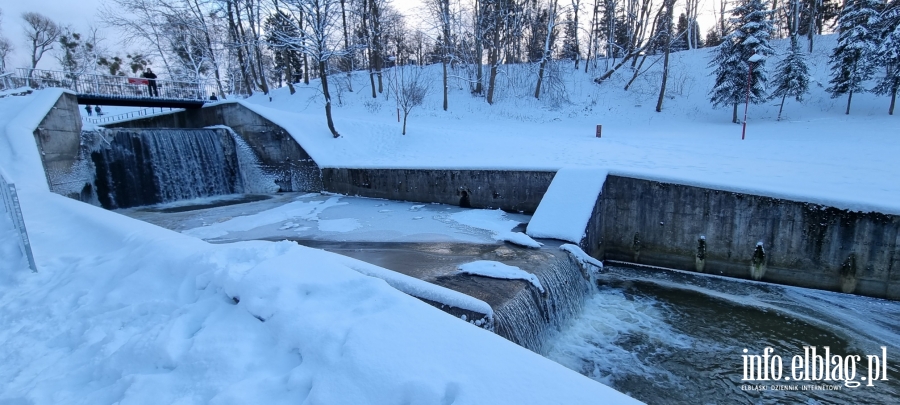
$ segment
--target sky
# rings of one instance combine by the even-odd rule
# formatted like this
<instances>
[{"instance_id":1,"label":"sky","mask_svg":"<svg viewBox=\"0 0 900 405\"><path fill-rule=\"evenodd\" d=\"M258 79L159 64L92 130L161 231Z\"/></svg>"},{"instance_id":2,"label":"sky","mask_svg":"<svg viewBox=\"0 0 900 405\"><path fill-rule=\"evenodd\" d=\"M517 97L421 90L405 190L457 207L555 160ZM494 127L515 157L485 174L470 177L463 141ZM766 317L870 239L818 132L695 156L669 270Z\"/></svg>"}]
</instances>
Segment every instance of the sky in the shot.
<instances>
[{"instance_id":1,"label":"sky","mask_svg":"<svg viewBox=\"0 0 900 405\"><path fill-rule=\"evenodd\" d=\"M102 5L110 0L39 0L23 1L9 0L0 5L3 15L0 33L12 41L14 49L7 65L12 68L25 67L30 64L29 48L23 33L23 22L20 16L26 12L38 12L61 24L71 26L76 32L85 32L93 25L100 28L100 33L107 39L102 45L113 50L120 45L113 40L116 36L100 24L98 16ZM425 0L388 0L395 7L408 15L420 15L422 6ZM701 31L705 34L712 23L713 15L712 6L713 0L701 0L701 12L700 19ZM39 64L37 68L47 68L52 69L58 66L52 54L48 54ZM422 18L408 18L407 24L414 27ZM591 0L582 0L582 9L589 10ZM562 0L561 4L569 5L570 1ZM683 1L678 1L679 5L683 5Z\"/></svg>"}]
</instances>

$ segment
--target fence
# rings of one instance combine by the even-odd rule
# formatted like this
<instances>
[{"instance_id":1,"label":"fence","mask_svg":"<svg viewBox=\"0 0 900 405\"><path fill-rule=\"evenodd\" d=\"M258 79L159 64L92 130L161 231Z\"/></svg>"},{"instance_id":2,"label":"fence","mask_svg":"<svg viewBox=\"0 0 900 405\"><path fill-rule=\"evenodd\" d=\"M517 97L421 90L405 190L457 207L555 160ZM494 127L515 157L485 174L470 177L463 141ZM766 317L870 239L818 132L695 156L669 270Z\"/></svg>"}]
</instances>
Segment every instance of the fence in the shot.
<instances>
[{"instance_id":1,"label":"fence","mask_svg":"<svg viewBox=\"0 0 900 405\"><path fill-rule=\"evenodd\" d=\"M89 74L79 74L57 71L38 69L18 68L16 80L21 82L21 85L37 89L49 87L56 87L69 89L79 94L110 98L133 99L150 97L147 83L148 79L111 75ZM195 82L176 81L160 79L154 79L158 89L158 98L172 100L207 100L213 93L217 92L216 86L203 81Z\"/></svg>"},{"instance_id":2,"label":"fence","mask_svg":"<svg viewBox=\"0 0 900 405\"><path fill-rule=\"evenodd\" d=\"M180 108L160 107L151 107L125 113L94 117L86 117L82 116L83 121L95 124L100 124L116 122L140 117L168 113L184 111L185 110Z\"/></svg>"},{"instance_id":3,"label":"fence","mask_svg":"<svg viewBox=\"0 0 900 405\"><path fill-rule=\"evenodd\" d=\"M30 243L15 186L13 183L9 183L0 169L0 197L2 197L4 207L12 221L17 232L20 246L23 253L27 258L30 269L36 273L37 270Z\"/></svg>"}]
</instances>

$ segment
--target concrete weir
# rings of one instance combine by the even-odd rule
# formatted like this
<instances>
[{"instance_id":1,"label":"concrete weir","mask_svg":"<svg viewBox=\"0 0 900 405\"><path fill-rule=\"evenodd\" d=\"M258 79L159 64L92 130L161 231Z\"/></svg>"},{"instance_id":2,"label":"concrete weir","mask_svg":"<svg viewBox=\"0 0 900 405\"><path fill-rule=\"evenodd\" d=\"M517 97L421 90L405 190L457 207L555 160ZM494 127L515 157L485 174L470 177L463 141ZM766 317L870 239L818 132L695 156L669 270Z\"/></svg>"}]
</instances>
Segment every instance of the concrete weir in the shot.
<instances>
[{"instance_id":1,"label":"concrete weir","mask_svg":"<svg viewBox=\"0 0 900 405\"><path fill-rule=\"evenodd\" d=\"M597 259L647 265L900 300L900 216L871 212L857 212L815 204L619 175L608 175L586 225L580 247ZM116 128L200 128L223 125L233 129L235 146L248 145L265 177L275 183L280 191L324 191L349 195L534 213L554 178L556 171L357 168L321 168L285 130L238 103L224 103L198 109L110 124ZM525 346L539 351L545 329L562 319L583 300L583 292L572 282L572 259L557 256L544 260L557 268L532 271L544 282L567 286L545 296L530 290L523 281L496 280L475 276L424 276L420 278L474 296L491 304L497 314L496 331ZM85 154L77 103L72 94L64 94L34 132L52 191L99 205L92 178L95 168ZM460 317L452 308L442 308Z\"/></svg>"}]
</instances>

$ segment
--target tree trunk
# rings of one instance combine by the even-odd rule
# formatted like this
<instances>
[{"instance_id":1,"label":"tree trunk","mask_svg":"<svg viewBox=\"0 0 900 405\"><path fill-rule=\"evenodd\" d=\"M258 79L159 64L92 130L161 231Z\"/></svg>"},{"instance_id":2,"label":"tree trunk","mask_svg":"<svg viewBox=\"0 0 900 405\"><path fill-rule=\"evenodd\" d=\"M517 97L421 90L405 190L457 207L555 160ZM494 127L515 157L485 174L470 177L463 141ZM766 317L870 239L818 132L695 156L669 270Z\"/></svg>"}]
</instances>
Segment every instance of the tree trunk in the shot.
<instances>
[{"instance_id":1,"label":"tree trunk","mask_svg":"<svg viewBox=\"0 0 900 405\"><path fill-rule=\"evenodd\" d=\"M377 0L369 0L371 7L371 21L373 32L373 48L372 57L378 81L378 93L383 93L383 77L382 79L383 61L384 57L383 52L384 46L381 33L380 15L377 3Z\"/></svg>"},{"instance_id":2,"label":"tree trunk","mask_svg":"<svg viewBox=\"0 0 900 405\"><path fill-rule=\"evenodd\" d=\"M487 101L489 104L493 104L493 100L495 89L496 80L497 72L497 67L499 56L499 49L491 49L489 56L490 69L488 86Z\"/></svg>"},{"instance_id":3,"label":"tree trunk","mask_svg":"<svg viewBox=\"0 0 900 405\"><path fill-rule=\"evenodd\" d=\"M252 96L253 93L249 78L249 74L246 70L246 66L242 49L243 39L240 35L235 22L234 10L232 7L232 1L226 1L227 9L226 9L229 21L229 29L233 42L237 44L237 53L242 79L247 90L248 96Z\"/></svg>"},{"instance_id":4,"label":"tree trunk","mask_svg":"<svg viewBox=\"0 0 900 405\"><path fill-rule=\"evenodd\" d=\"M896 86L892 88L891 96L891 100L889 110L889 115L893 115L898 87Z\"/></svg>"},{"instance_id":5,"label":"tree trunk","mask_svg":"<svg viewBox=\"0 0 900 405\"><path fill-rule=\"evenodd\" d=\"M345 53L348 54L344 56L345 64L345 69L347 70L347 74L348 90L353 93L352 82L353 58L350 53L349 42L349 37L346 18L345 5L345 0L340 0L342 21L343 33L344 37Z\"/></svg>"},{"instance_id":6,"label":"tree trunk","mask_svg":"<svg viewBox=\"0 0 900 405\"><path fill-rule=\"evenodd\" d=\"M476 81L474 91L475 94L483 94L483 65L482 61L483 55L483 34L481 30L481 24L482 26L481 17L482 19L480 0L476 0L475 5L475 25L474 29L475 37L475 59L474 61L476 65Z\"/></svg>"},{"instance_id":7,"label":"tree trunk","mask_svg":"<svg viewBox=\"0 0 900 405\"><path fill-rule=\"evenodd\" d=\"M779 110L777 121L779 121L781 120L784 103L786 98L786 93L782 98Z\"/></svg>"},{"instance_id":8,"label":"tree trunk","mask_svg":"<svg viewBox=\"0 0 900 405\"><path fill-rule=\"evenodd\" d=\"M442 66L443 72L442 76L443 96L443 110L446 111L448 110L448 64L446 58L442 58Z\"/></svg>"},{"instance_id":9,"label":"tree trunk","mask_svg":"<svg viewBox=\"0 0 900 405\"><path fill-rule=\"evenodd\" d=\"M542 52L541 59L534 96L536 99L540 99L540 94L543 77L546 65L550 57L550 52L552 45L551 41L553 38L553 31L555 27L556 9L557 4L555 0L551 5L548 12L547 29L544 46Z\"/></svg>"},{"instance_id":10,"label":"tree trunk","mask_svg":"<svg viewBox=\"0 0 900 405\"><path fill-rule=\"evenodd\" d=\"M628 91L630 87L633 83L639 76L641 72L642 67L649 55L645 54L644 55L641 60L637 67L634 71L632 77L629 81L624 88L625 91Z\"/></svg>"},{"instance_id":11,"label":"tree trunk","mask_svg":"<svg viewBox=\"0 0 900 405\"><path fill-rule=\"evenodd\" d=\"M849 115L851 102L853 93L852 88L849 92L847 106L845 114L848 115Z\"/></svg>"},{"instance_id":12,"label":"tree trunk","mask_svg":"<svg viewBox=\"0 0 900 405\"><path fill-rule=\"evenodd\" d=\"M308 57L305 53L303 58L304 64L304 84L307 85L309 84L309 62Z\"/></svg>"},{"instance_id":13,"label":"tree trunk","mask_svg":"<svg viewBox=\"0 0 900 405\"><path fill-rule=\"evenodd\" d=\"M373 46L371 33L368 27L369 23L369 16L371 14L367 11L370 10L368 4L364 0L363 5L363 12L361 16L361 22L363 35L365 36L366 44L368 48L368 69L370 80L372 98L377 98L377 96L374 78L374 69Z\"/></svg>"},{"instance_id":14,"label":"tree trunk","mask_svg":"<svg viewBox=\"0 0 900 405\"><path fill-rule=\"evenodd\" d=\"M290 54L287 53L286 67L287 84L291 95L295 94L296 90L293 84L293 71ZM291 51L286 51L286 52L290 52Z\"/></svg>"},{"instance_id":15,"label":"tree trunk","mask_svg":"<svg viewBox=\"0 0 900 405\"><path fill-rule=\"evenodd\" d=\"M443 44L442 49L443 81L443 107L444 111L448 111L448 94L449 90L448 79L448 70L450 47L450 9L449 0L440 0L441 24Z\"/></svg>"},{"instance_id":16,"label":"tree trunk","mask_svg":"<svg viewBox=\"0 0 900 405\"><path fill-rule=\"evenodd\" d=\"M667 83L669 59L671 46L671 36L667 34L667 39L664 57L664 63L660 91L656 108L656 112L661 112L664 100ZM671 4L672 0L670 0L670 3L668 7L668 15L669 21L668 25L671 25L671 20L673 4Z\"/></svg>"},{"instance_id":17,"label":"tree trunk","mask_svg":"<svg viewBox=\"0 0 900 405\"><path fill-rule=\"evenodd\" d=\"M542 58L539 69L538 76L534 96L536 99L540 99L540 94L545 67L547 62L547 58Z\"/></svg>"},{"instance_id":18,"label":"tree trunk","mask_svg":"<svg viewBox=\"0 0 900 405\"><path fill-rule=\"evenodd\" d=\"M408 113L409 112L404 110L403 119L402 135L405 135L406 131L406 127L407 121Z\"/></svg>"},{"instance_id":19,"label":"tree trunk","mask_svg":"<svg viewBox=\"0 0 900 405\"><path fill-rule=\"evenodd\" d=\"M575 36L574 40L575 54L576 52L575 60L574 69L579 70L580 52L578 37L579 27L579 22L578 18L580 9L580 0L572 0L573 7L574 21L573 20Z\"/></svg>"},{"instance_id":20,"label":"tree trunk","mask_svg":"<svg viewBox=\"0 0 900 405\"><path fill-rule=\"evenodd\" d=\"M323 93L325 98L325 109L328 127L335 139L341 136L335 129L332 117L331 106L331 101L330 94L328 89L326 64L323 60L318 62L320 78Z\"/></svg>"},{"instance_id":21,"label":"tree trunk","mask_svg":"<svg viewBox=\"0 0 900 405\"><path fill-rule=\"evenodd\" d=\"M739 123L738 118L738 103L733 103L733 123Z\"/></svg>"}]
</instances>

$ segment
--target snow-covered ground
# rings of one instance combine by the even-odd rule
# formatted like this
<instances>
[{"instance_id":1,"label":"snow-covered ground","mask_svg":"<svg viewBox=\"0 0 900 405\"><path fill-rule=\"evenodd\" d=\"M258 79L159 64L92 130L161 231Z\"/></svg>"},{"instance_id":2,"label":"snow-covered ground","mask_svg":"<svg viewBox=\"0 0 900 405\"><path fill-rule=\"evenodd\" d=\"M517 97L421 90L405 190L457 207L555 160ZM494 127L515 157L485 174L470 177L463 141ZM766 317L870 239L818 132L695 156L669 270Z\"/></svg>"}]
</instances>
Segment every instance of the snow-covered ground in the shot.
<instances>
[{"instance_id":1,"label":"snow-covered ground","mask_svg":"<svg viewBox=\"0 0 900 405\"><path fill-rule=\"evenodd\" d=\"M412 111L406 136L401 135L393 97L387 92L373 100L365 73L354 74L353 92L346 91L346 76L335 76L334 84L345 89L334 95L334 122L342 137L334 140L326 127L321 94L316 82L298 86L294 95L281 88L268 96L259 94L241 102L286 128L322 167L490 168L557 169L567 166L598 166L620 173L826 204L843 208L900 213L900 166L895 164L900 148L897 138L898 116L887 116L889 98L855 93L850 116L844 114L846 98L832 99L824 90L828 81L827 56L836 39L829 35L816 40L817 51L811 57L812 91L802 103L787 99L782 121L776 121L779 100L750 106L746 140L741 141L741 126L731 123L731 108L712 110L707 95L712 82L707 65L709 48L672 54L670 84L662 113L655 113L660 63L638 78L627 92L622 89L632 75L625 68L602 85L593 84L592 75L571 71L571 64L563 64L566 103L532 98L536 67L504 66L495 105L488 105L483 98L473 97L464 81L452 80L448 112L441 109L439 65L427 67L433 86L423 106ZM602 138L595 138L595 126L603 125ZM784 50L788 43L775 40L775 49ZM383 79L391 80L390 70Z\"/></svg>"}]
</instances>

